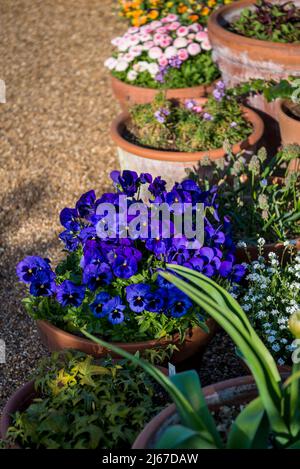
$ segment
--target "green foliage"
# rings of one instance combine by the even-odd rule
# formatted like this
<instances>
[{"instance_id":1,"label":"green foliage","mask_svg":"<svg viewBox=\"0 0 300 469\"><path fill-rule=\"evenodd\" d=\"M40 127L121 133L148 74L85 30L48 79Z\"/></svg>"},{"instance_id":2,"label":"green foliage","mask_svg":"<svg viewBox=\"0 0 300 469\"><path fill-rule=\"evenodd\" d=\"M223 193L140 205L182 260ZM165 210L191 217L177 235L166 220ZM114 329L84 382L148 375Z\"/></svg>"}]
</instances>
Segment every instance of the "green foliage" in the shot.
<instances>
[{"instance_id":1,"label":"green foliage","mask_svg":"<svg viewBox=\"0 0 300 469\"><path fill-rule=\"evenodd\" d=\"M135 365L125 361L115 362L109 360L97 365L92 358L81 353L75 353L67 352L64 357L54 353L51 359L47 358L40 364L35 381L35 386L38 396L26 410L16 413L13 417L13 425L9 428L8 435L9 439L18 443L27 448L68 449L125 448L131 445L138 433L151 418L165 406L165 397L147 373L138 371Z\"/></svg>"},{"instance_id":2,"label":"green foliage","mask_svg":"<svg viewBox=\"0 0 300 469\"><path fill-rule=\"evenodd\" d=\"M208 85L218 78L220 75L218 68L212 59L211 52L202 52L201 54L191 57L178 68L170 68L164 78L163 85L152 77L148 71L140 72L134 82L130 81L127 77L128 71L120 72L114 70L111 72L113 76L126 83L137 86L155 89L172 89L190 87L201 85ZM137 62L145 60L149 62L148 56L145 54L137 58Z\"/></svg>"},{"instance_id":3,"label":"green foliage","mask_svg":"<svg viewBox=\"0 0 300 469\"><path fill-rule=\"evenodd\" d=\"M240 13L239 17L230 24L229 30L244 36L261 40L268 41L286 43L296 43L300 41L300 9L296 6L294 2L290 1L284 3L270 2L263 0L258 0L253 8L246 8Z\"/></svg>"},{"instance_id":4,"label":"green foliage","mask_svg":"<svg viewBox=\"0 0 300 469\"><path fill-rule=\"evenodd\" d=\"M243 355L254 377L258 390L259 396L244 407L232 426L225 442L221 440L202 393L198 377L195 371L181 373L169 379L148 363L136 357L131 358L134 363L138 364L162 385L166 389L176 405L180 420L180 425L170 425L156 444L156 448L186 448L191 449L216 448L244 449L261 448L299 448L300 442L300 380L300 364L294 364L292 375L282 384L275 361L252 327L246 315L237 302L221 287L212 280L200 273L184 267L169 264L167 267L177 275L167 272L160 272L163 277L179 288L216 320L230 336ZM129 359L130 355L114 346L112 350ZM94 339L100 344L106 346L105 342ZM93 338L90 334L86 334L89 338Z\"/></svg>"},{"instance_id":5,"label":"green foliage","mask_svg":"<svg viewBox=\"0 0 300 469\"><path fill-rule=\"evenodd\" d=\"M130 111L131 123L128 129L139 144L158 149L189 152L202 151L222 148L225 139L232 145L243 140L251 133L252 127L244 118L240 107L235 99L224 99L217 101L212 95L204 106L197 107L197 111L188 108L183 104L177 104L168 100L160 93L153 102L134 106ZM157 114L166 109L169 113L162 122L157 119ZM209 121L209 116L213 117Z\"/></svg>"},{"instance_id":6,"label":"green foliage","mask_svg":"<svg viewBox=\"0 0 300 469\"><path fill-rule=\"evenodd\" d=\"M283 241L294 238L300 235L300 173L286 173L284 178L275 177L281 170L282 165L286 165L291 161L300 157L300 145L287 145L274 156L271 160L267 158L266 150L262 148L258 151L257 155L253 155L249 161L244 153L233 155L229 150L224 168L211 163L214 174L212 178L215 183L219 185L220 214L225 214L231 218L233 225L233 235L236 241L243 241L249 244L255 244L259 233L267 242ZM205 180L201 180L201 167L195 170L200 184L205 184Z\"/></svg>"}]
</instances>

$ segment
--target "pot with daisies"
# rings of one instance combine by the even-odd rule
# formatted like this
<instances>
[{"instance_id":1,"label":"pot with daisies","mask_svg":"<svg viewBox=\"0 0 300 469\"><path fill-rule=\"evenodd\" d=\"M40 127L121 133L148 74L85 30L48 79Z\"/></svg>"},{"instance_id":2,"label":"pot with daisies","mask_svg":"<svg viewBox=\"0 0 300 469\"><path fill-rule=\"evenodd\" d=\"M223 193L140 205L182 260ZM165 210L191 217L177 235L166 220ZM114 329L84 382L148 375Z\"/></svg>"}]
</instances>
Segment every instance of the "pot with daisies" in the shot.
<instances>
[{"instance_id":1,"label":"pot with daisies","mask_svg":"<svg viewBox=\"0 0 300 469\"><path fill-rule=\"evenodd\" d=\"M158 270L168 262L189 266L216 280L227 287L241 280L244 274L244 266L235 263L235 247L231 237L230 224L226 217L220 218L218 214L218 196L216 186L204 191L191 179L174 185L170 192L166 190L166 183L159 177L154 179L147 173L139 174L129 171L113 171L112 176L116 192L102 194L99 199L93 190L82 195L73 208L64 208L59 216L64 230L59 236L64 244L65 258L53 269L48 259L34 256L27 257L17 265L17 275L28 287L28 294L23 301L29 314L35 319L43 342L51 351L66 348L78 349L97 357L106 355L108 350L85 338L83 332L92 333L132 353L138 351L155 363L163 363L170 359L176 364L185 361L190 357L203 351L214 333L214 322L206 320L202 310L195 306L189 298L158 276ZM195 217L199 212L204 236L180 233L180 217L184 218L187 228L194 229ZM144 204L139 195L144 185L151 196L150 201ZM163 205L164 217L156 219L157 211ZM136 203L141 213L136 214ZM203 211L197 212L199 204Z\"/></svg>"},{"instance_id":2,"label":"pot with daisies","mask_svg":"<svg viewBox=\"0 0 300 469\"><path fill-rule=\"evenodd\" d=\"M186 175L186 170L194 166L199 162L219 161L223 159L226 154L223 142L227 142L235 154L243 148L253 152L263 133L263 123L259 116L251 109L241 106L233 96L228 96L223 81L219 81L215 84L212 94L207 98L176 100L171 100L166 97L164 92L160 92L152 102L138 105L131 107L128 112L121 113L112 123L111 132L112 139L116 142L121 169L130 169L139 172L145 171L150 172L153 176L164 175L170 190L174 180L182 180Z\"/></svg>"},{"instance_id":3,"label":"pot with daisies","mask_svg":"<svg viewBox=\"0 0 300 469\"><path fill-rule=\"evenodd\" d=\"M183 25L176 14L170 14L165 17L140 27L130 27L124 35L113 39L112 43L115 49L111 57L105 61L105 66L110 70L113 93L124 110L135 104L139 104L151 101L160 89L166 90L167 98L191 98L205 96L213 81L219 77L219 70L212 60L211 49L206 28L197 23L190 25Z\"/></svg>"}]
</instances>

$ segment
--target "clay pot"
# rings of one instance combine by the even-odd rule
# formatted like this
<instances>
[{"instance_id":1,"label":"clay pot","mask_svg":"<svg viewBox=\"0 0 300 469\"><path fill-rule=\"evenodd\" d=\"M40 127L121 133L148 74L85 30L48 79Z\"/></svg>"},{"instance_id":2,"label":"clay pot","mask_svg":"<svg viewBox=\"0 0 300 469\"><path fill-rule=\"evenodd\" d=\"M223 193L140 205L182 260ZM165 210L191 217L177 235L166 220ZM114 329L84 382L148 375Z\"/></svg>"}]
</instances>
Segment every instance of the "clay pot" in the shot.
<instances>
[{"instance_id":1,"label":"clay pot","mask_svg":"<svg viewBox=\"0 0 300 469\"><path fill-rule=\"evenodd\" d=\"M128 84L112 76L111 81L112 90L115 97L118 101L123 111L134 105L152 102L155 97L161 90L136 86ZM166 99L188 99L204 97L208 95L213 90L213 85L201 85L187 88L170 89L166 90Z\"/></svg>"},{"instance_id":2,"label":"clay pot","mask_svg":"<svg viewBox=\"0 0 300 469\"><path fill-rule=\"evenodd\" d=\"M27 409L34 399L38 397L38 394L34 386L34 380L31 380L19 388L9 399L4 407L0 423L0 437L5 441L8 429L12 422L11 415L18 411L22 412ZM157 368L161 370L165 376L168 376L168 369L163 367L158 366ZM14 446L19 448L18 444Z\"/></svg>"},{"instance_id":3,"label":"clay pot","mask_svg":"<svg viewBox=\"0 0 300 469\"><path fill-rule=\"evenodd\" d=\"M249 258L250 256L250 261L254 261L258 259L259 255L258 246L247 246L247 253L244 248L237 248L236 253L236 262L239 263L245 262L249 263ZM280 243L275 243L265 244L263 248L263 256L267 261L268 257L268 253L272 252L276 253L280 260L285 255L284 261L288 261L289 253L282 242L278 242ZM295 245L295 249L300 252L300 237L294 240ZM248 251L249 257L247 254Z\"/></svg>"},{"instance_id":4,"label":"clay pot","mask_svg":"<svg viewBox=\"0 0 300 469\"><path fill-rule=\"evenodd\" d=\"M172 363L177 364L184 362L195 354L202 354L215 333L216 327L216 323L212 319L208 319L207 324L210 330L209 334L205 332L200 328L196 327L187 332L185 341L180 345L179 334L175 334L172 338L168 339L152 340L141 342L122 343L118 342L113 344L128 352L134 354L138 351L142 351L155 348L157 349L166 347L170 344L176 344L179 350L174 352L172 356ZM120 358L119 356L98 344L97 344L86 338L77 336L58 328L46 321L38 320L37 325L41 340L46 347L51 351L56 351L66 349L73 349L82 351L97 358L103 358L109 354L113 357Z\"/></svg>"},{"instance_id":5,"label":"clay pot","mask_svg":"<svg viewBox=\"0 0 300 469\"><path fill-rule=\"evenodd\" d=\"M230 87L253 78L258 78L267 80L274 79L279 80L293 76L300 76L300 43L285 44L249 38L229 31L226 27L233 18L238 16L243 9L251 6L257 0L242 0L219 8L210 16L208 24L208 34L213 50L213 59L218 63L224 82ZM278 124L278 108L276 102L268 103L263 96L257 95L249 100L249 104L261 112L265 122L265 134L264 145L275 147L274 139L276 144L280 145L280 136ZM300 5L300 0L295 0L295 5Z\"/></svg>"},{"instance_id":6,"label":"clay pot","mask_svg":"<svg viewBox=\"0 0 300 469\"><path fill-rule=\"evenodd\" d=\"M160 176L167 182L167 189L170 190L176 181L180 181L185 178L187 174L186 170L190 169L202 160L221 160L226 154L223 148L212 150L193 152L184 152L154 149L137 145L126 140L123 135L126 128L130 120L130 116L127 112L123 112L113 121L111 129L111 136L117 147L121 170L127 169L136 171L138 174L144 172L150 173L153 177ZM255 149L263 133L264 127L262 120L256 113L248 108L243 107L244 117L253 125L253 133L244 141L236 144L232 146L232 152L236 155L242 149L246 149L250 151ZM206 99L200 99L196 101L200 104L205 104Z\"/></svg>"},{"instance_id":7,"label":"clay pot","mask_svg":"<svg viewBox=\"0 0 300 469\"><path fill-rule=\"evenodd\" d=\"M227 406L247 403L257 396L257 390L255 382L252 376L245 376L243 377L228 380L204 387L203 390L208 406L211 411L215 411L222 406L227 405ZM160 436L170 425L179 424L179 417L176 411L176 406L172 404L162 411L148 423L144 429L137 438L133 444L132 449L153 449Z\"/></svg>"},{"instance_id":8,"label":"clay pot","mask_svg":"<svg viewBox=\"0 0 300 469\"><path fill-rule=\"evenodd\" d=\"M280 130L282 143L283 145L292 144L300 144L300 119L293 118L292 114L288 109L289 102L281 99L278 103L278 113ZM291 162L289 166L289 170L293 172L300 172L300 158Z\"/></svg>"}]
</instances>

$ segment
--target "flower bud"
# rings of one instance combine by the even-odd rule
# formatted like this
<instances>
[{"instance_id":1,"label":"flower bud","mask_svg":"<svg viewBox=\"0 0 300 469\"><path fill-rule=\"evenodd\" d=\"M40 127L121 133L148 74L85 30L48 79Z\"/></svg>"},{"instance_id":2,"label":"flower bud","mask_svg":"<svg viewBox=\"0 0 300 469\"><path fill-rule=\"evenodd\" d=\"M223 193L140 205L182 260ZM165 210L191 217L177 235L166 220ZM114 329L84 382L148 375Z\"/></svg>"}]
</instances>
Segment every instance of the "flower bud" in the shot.
<instances>
[{"instance_id":1,"label":"flower bud","mask_svg":"<svg viewBox=\"0 0 300 469\"><path fill-rule=\"evenodd\" d=\"M300 310L298 310L290 316L289 323L289 328L292 334L293 334L295 338L300 339Z\"/></svg>"}]
</instances>

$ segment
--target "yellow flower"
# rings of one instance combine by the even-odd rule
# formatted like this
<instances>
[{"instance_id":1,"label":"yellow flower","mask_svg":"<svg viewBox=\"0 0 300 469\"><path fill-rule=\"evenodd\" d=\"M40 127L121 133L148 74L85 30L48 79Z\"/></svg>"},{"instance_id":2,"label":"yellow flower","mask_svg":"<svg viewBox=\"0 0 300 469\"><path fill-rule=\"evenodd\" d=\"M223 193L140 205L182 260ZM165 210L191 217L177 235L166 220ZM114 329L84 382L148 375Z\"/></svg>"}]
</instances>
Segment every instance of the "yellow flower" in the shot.
<instances>
[{"instance_id":1,"label":"yellow flower","mask_svg":"<svg viewBox=\"0 0 300 469\"><path fill-rule=\"evenodd\" d=\"M210 7L211 8L215 6L216 4L216 0L208 0L207 4L209 8Z\"/></svg>"},{"instance_id":2,"label":"yellow flower","mask_svg":"<svg viewBox=\"0 0 300 469\"><path fill-rule=\"evenodd\" d=\"M208 7L204 7L201 12L202 17L203 16L207 16L210 12L210 9Z\"/></svg>"},{"instance_id":3,"label":"yellow flower","mask_svg":"<svg viewBox=\"0 0 300 469\"><path fill-rule=\"evenodd\" d=\"M137 18L143 14L143 10L139 9L141 10L135 10L135 11L131 13L131 15L133 18Z\"/></svg>"},{"instance_id":4,"label":"yellow flower","mask_svg":"<svg viewBox=\"0 0 300 469\"><path fill-rule=\"evenodd\" d=\"M174 4L174 2L173 1L169 1L170 2L167 2L166 6L168 7L166 8L171 8Z\"/></svg>"},{"instance_id":5,"label":"yellow flower","mask_svg":"<svg viewBox=\"0 0 300 469\"><path fill-rule=\"evenodd\" d=\"M226 4L224 5L232 3L233 0L224 0L224 4Z\"/></svg>"},{"instance_id":6,"label":"yellow flower","mask_svg":"<svg viewBox=\"0 0 300 469\"><path fill-rule=\"evenodd\" d=\"M156 10L151 10L148 14L147 16L152 20L154 20L159 16L159 12Z\"/></svg>"}]
</instances>

